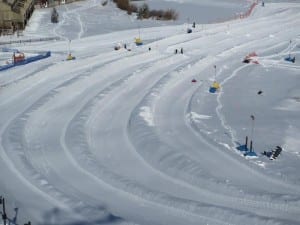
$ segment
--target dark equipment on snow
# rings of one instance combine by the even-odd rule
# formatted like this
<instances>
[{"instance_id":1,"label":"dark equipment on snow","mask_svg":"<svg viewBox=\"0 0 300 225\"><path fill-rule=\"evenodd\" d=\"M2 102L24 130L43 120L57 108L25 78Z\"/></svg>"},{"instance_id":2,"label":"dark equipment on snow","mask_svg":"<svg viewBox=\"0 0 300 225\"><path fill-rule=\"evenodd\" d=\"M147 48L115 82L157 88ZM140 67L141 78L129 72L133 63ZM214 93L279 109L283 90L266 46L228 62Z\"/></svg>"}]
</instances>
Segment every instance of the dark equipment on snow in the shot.
<instances>
[{"instance_id":1,"label":"dark equipment on snow","mask_svg":"<svg viewBox=\"0 0 300 225\"><path fill-rule=\"evenodd\" d=\"M290 62L295 63L295 56L293 57L289 56L285 58L285 62L286 61Z\"/></svg>"},{"instance_id":2,"label":"dark equipment on snow","mask_svg":"<svg viewBox=\"0 0 300 225\"><path fill-rule=\"evenodd\" d=\"M188 28L187 31L187 33L192 33L192 29L190 28Z\"/></svg>"},{"instance_id":3,"label":"dark equipment on snow","mask_svg":"<svg viewBox=\"0 0 300 225\"><path fill-rule=\"evenodd\" d=\"M2 216L3 224L6 225L6 222L8 218L7 217L5 205L5 199L1 196L0 196L2 207L2 214L1 212Z\"/></svg>"},{"instance_id":4,"label":"dark equipment on snow","mask_svg":"<svg viewBox=\"0 0 300 225\"><path fill-rule=\"evenodd\" d=\"M271 160L273 160L277 158L281 153L282 152L282 148L280 146L276 146L276 148L274 150L270 151L266 152L268 151L264 151L262 154L266 156Z\"/></svg>"},{"instance_id":5,"label":"dark equipment on snow","mask_svg":"<svg viewBox=\"0 0 300 225\"><path fill-rule=\"evenodd\" d=\"M190 81L194 83L198 81L196 79L192 79L192 81Z\"/></svg>"},{"instance_id":6,"label":"dark equipment on snow","mask_svg":"<svg viewBox=\"0 0 300 225\"><path fill-rule=\"evenodd\" d=\"M259 95L260 95L264 92L260 90L256 93Z\"/></svg>"},{"instance_id":7,"label":"dark equipment on snow","mask_svg":"<svg viewBox=\"0 0 300 225\"><path fill-rule=\"evenodd\" d=\"M250 63L251 60L249 59L245 59L244 58L243 63Z\"/></svg>"},{"instance_id":8,"label":"dark equipment on snow","mask_svg":"<svg viewBox=\"0 0 300 225\"><path fill-rule=\"evenodd\" d=\"M257 60L257 54L254 52L252 52L247 55L245 57L243 61L243 63L252 63L259 64Z\"/></svg>"},{"instance_id":9,"label":"dark equipment on snow","mask_svg":"<svg viewBox=\"0 0 300 225\"><path fill-rule=\"evenodd\" d=\"M54 23L58 23L58 19L59 15L56 9L57 8L53 8L51 16L51 22Z\"/></svg>"},{"instance_id":10,"label":"dark equipment on snow","mask_svg":"<svg viewBox=\"0 0 300 225\"><path fill-rule=\"evenodd\" d=\"M295 55L293 58L291 55L292 44L292 40L290 40L289 45L289 55L285 58L283 59L286 61L290 62L295 63Z\"/></svg>"},{"instance_id":11,"label":"dark equipment on snow","mask_svg":"<svg viewBox=\"0 0 300 225\"><path fill-rule=\"evenodd\" d=\"M276 159L280 154L282 152L282 148L280 146L276 146L275 152L273 149L272 154L272 156L271 154L270 160Z\"/></svg>"},{"instance_id":12,"label":"dark equipment on snow","mask_svg":"<svg viewBox=\"0 0 300 225\"><path fill-rule=\"evenodd\" d=\"M114 46L114 50L117 50L121 49L121 44L119 43ZM124 45L124 49L125 47L127 45Z\"/></svg>"}]
</instances>

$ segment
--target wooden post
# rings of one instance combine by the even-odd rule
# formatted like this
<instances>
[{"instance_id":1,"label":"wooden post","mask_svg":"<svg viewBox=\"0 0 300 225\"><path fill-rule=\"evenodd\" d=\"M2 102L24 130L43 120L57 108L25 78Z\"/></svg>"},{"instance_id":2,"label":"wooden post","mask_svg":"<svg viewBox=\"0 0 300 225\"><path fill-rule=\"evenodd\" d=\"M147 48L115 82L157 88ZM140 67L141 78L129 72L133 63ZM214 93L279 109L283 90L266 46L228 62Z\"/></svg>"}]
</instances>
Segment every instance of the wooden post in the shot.
<instances>
[{"instance_id":1,"label":"wooden post","mask_svg":"<svg viewBox=\"0 0 300 225\"><path fill-rule=\"evenodd\" d=\"M248 136L246 136L245 144L246 150L248 147L247 148L248 141Z\"/></svg>"}]
</instances>

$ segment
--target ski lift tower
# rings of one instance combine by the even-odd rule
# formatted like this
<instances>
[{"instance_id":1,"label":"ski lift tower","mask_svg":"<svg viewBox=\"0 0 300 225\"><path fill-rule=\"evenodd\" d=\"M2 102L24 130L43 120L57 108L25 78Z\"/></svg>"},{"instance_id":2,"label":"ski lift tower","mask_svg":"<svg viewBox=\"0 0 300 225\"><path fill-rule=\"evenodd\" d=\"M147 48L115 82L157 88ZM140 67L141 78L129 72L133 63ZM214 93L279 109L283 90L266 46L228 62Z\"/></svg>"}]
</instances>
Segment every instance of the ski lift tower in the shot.
<instances>
[{"instance_id":1,"label":"ski lift tower","mask_svg":"<svg viewBox=\"0 0 300 225\"><path fill-rule=\"evenodd\" d=\"M216 65L214 65L214 69L215 71L214 76L214 80L211 86L210 85L209 91L210 93L214 93L220 89L220 85L216 80Z\"/></svg>"},{"instance_id":2,"label":"ski lift tower","mask_svg":"<svg viewBox=\"0 0 300 225\"><path fill-rule=\"evenodd\" d=\"M243 144L238 146L237 148L236 146L236 149L242 152L245 152L242 154L246 157L257 157L257 155L253 149L253 139L254 131L255 119L254 115L252 115L250 116L251 120L251 126L250 143L250 148L248 148L248 136L246 136L245 142L244 146Z\"/></svg>"},{"instance_id":3,"label":"ski lift tower","mask_svg":"<svg viewBox=\"0 0 300 225\"><path fill-rule=\"evenodd\" d=\"M140 37L140 26L138 26L138 38L135 38L135 44L138 46L143 45L142 39Z\"/></svg>"},{"instance_id":4,"label":"ski lift tower","mask_svg":"<svg viewBox=\"0 0 300 225\"><path fill-rule=\"evenodd\" d=\"M68 43L68 53L67 60L74 60L75 58L76 57L72 56L70 48L71 41L69 38Z\"/></svg>"},{"instance_id":5,"label":"ski lift tower","mask_svg":"<svg viewBox=\"0 0 300 225\"><path fill-rule=\"evenodd\" d=\"M248 151L243 155L246 156L253 157L257 157L257 154L254 152L253 147L253 139L254 131L255 119L254 115L252 115L250 116L251 120L251 130L250 143L250 147L249 151Z\"/></svg>"},{"instance_id":6,"label":"ski lift tower","mask_svg":"<svg viewBox=\"0 0 300 225\"><path fill-rule=\"evenodd\" d=\"M291 57L291 52L292 44L292 40L290 40L289 45L289 53L288 57L285 58L285 62L286 61L290 62L295 63L295 56L293 57Z\"/></svg>"},{"instance_id":7,"label":"ski lift tower","mask_svg":"<svg viewBox=\"0 0 300 225\"><path fill-rule=\"evenodd\" d=\"M192 30L189 26L190 20L188 16L187 21L187 33L192 33Z\"/></svg>"}]
</instances>

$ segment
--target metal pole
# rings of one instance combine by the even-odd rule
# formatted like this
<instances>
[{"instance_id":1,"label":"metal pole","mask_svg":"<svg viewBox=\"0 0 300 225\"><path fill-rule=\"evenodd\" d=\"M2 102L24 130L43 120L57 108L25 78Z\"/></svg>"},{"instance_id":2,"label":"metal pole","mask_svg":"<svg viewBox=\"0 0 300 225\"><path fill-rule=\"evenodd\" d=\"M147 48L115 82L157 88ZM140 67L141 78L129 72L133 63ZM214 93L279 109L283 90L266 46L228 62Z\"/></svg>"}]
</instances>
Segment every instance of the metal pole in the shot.
<instances>
[{"instance_id":1,"label":"metal pole","mask_svg":"<svg viewBox=\"0 0 300 225\"><path fill-rule=\"evenodd\" d=\"M254 131L254 129L255 117L252 115L250 116L252 120L251 133L251 138L250 147L250 151L252 151L252 143Z\"/></svg>"},{"instance_id":2,"label":"metal pole","mask_svg":"<svg viewBox=\"0 0 300 225\"><path fill-rule=\"evenodd\" d=\"M254 120L252 120L252 124L251 135L251 140L253 140L254 128Z\"/></svg>"},{"instance_id":3,"label":"metal pole","mask_svg":"<svg viewBox=\"0 0 300 225\"><path fill-rule=\"evenodd\" d=\"M215 79L214 80L216 81L216 65L214 65L215 72L214 77Z\"/></svg>"},{"instance_id":4,"label":"metal pole","mask_svg":"<svg viewBox=\"0 0 300 225\"><path fill-rule=\"evenodd\" d=\"M69 55L71 53L70 50L70 46L71 40L69 39L68 45L68 49Z\"/></svg>"},{"instance_id":5,"label":"metal pole","mask_svg":"<svg viewBox=\"0 0 300 225\"><path fill-rule=\"evenodd\" d=\"M6 225L7 215L6 216L5 204L5 200L6 199L2 198L3 211L2 214L3 224Z\"/></svg>"},{"instance_id":6,"label":"metal pole","mask_svg":"<svg viewBox=\"0 0 300 225\"><path fill-rule=\"evenodd\" d=\"M289 58L291 58L291 46L292 40L290 40L289 47Z\"/></svg>"}]
</instances>

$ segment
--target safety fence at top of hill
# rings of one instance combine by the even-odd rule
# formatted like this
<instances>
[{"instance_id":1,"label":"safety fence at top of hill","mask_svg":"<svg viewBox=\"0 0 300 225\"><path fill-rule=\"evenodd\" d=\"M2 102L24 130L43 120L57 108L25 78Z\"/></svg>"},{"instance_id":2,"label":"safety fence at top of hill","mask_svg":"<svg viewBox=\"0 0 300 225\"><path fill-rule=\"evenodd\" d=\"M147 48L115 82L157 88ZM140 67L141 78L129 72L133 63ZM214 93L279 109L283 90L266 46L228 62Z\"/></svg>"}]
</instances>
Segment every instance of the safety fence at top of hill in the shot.
<instances>
[{"instance_id":1,"label":"safety fence at top of hill","mask_svg":"<svg viewBox=\"0 0 300 225\"><path fill-rule=\"evenodd\" d=\"M245 13L240 15L240 18L245 18L251 15L252 13L252 12L258 3L258 0L254 2L253 2L250 7Z\"/></svg>"},{"instance_id":2,"label":"safety fence at top of hill","mask_svg":"<svg viewBox=\"0 0 300 225\"><path fill-rule=\"evenodd\" d=\"M224 19L217 20L217 22L221 23L224 22L240 19L243 19L249 17L252 13L255 7L258 5L259 1L260 0L255 0L250 6L248 10L247 11L243 13L239 13L232 17Z\"/></svg>"},{"instance_id":3,"label":"safety fence at top of hill","mask_svg":"<svg viewBox=\"0 0 300 225\"><path fill-rule=\"evenodd\" d=\"M60 40L60 37L40 37L42 38L38 38L22 39L18 39L20 38L16 39L3 41L0 41L0 45L5 45L17 43L24 43L29 42L27 43L34 42L41 42L55 40Z\"/></svg>"}]
</instances>

